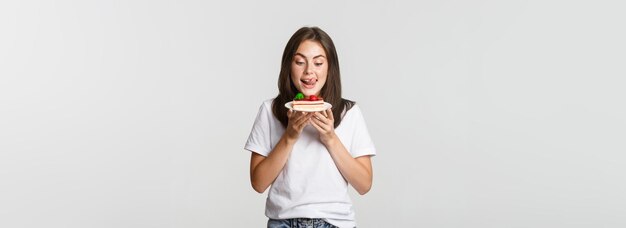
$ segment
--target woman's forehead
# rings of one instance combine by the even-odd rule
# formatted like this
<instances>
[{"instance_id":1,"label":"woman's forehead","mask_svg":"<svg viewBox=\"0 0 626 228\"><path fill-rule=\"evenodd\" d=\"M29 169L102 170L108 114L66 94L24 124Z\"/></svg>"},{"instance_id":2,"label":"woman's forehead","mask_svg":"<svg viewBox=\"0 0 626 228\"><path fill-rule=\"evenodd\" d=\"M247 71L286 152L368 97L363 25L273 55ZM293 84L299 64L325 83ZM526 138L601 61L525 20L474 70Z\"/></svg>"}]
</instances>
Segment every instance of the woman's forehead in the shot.
<instances>
[{"instance_id":1,"label":"woman's forehead","mask_svg":"<svg viewBox=\"0 0 626 228\"><path fill-rule=\"evenodd\" d=\"M326 55L325 51L322 45L318 42L316 41L306 40L301 43L300 44L295 54L295 55L299 55L306 58L312 58L325 57Z\"/></svg>"}]
</instances>

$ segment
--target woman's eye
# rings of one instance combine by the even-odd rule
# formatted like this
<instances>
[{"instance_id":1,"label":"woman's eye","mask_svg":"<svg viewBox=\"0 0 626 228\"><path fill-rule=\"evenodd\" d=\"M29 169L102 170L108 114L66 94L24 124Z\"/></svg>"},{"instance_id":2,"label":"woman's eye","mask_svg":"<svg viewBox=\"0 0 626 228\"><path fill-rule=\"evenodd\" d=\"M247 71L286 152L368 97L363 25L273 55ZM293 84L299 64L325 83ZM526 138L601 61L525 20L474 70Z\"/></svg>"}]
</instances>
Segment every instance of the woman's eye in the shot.
<instances>
[{"instance_id":1,"label":"woman's eye","mask_svg":"<svg viewBox=\"0 0 626 228\"><path fill-rule=\"evenodd\" d=\"M296 60L296 64L299 65L303 65L304 63L305 62L297 61Z\"/></svg>"},{"instance_id":2,"label":"woman's eye","mask_svg":"<svg viewBox=\"0 0 626 228\"><path fill-rule=\"evenodd\" d=\"M315 63L315 66L319 66L323 65L323 63Z\"/></svg>"}]
</instances>

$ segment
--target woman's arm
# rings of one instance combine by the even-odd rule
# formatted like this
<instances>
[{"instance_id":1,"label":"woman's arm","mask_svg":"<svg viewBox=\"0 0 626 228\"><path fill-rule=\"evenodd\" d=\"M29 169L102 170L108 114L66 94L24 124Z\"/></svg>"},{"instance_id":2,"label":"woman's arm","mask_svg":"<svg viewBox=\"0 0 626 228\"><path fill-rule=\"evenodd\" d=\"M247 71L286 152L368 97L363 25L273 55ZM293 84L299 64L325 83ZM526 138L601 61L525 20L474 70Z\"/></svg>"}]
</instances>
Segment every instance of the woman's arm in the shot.
<instances>
[{"instance_id":1,"label":"woman's arm","mask_svg":"<svg viewBox=\"0 0 626 228\"><path fill-rule=\"evenodd\" d=\"M320 139L327 148L334 162L344 178L352 185L359 194L364 195L371 189L372 184L373 174L370 156L364 156L353 158L334 132L334 118L331 110L327 110L325 116L318 112L310 119L311 123L320 133Z\"/></svg>"},{"instance_id":2,"label":"woman's arm","mask_svg":"<svg viewBox=\"0 0 626 228\"><path fill-rule=\"evenodd\" d=\"M343 176L355 189L359 194L364 195L371 189L373 176L370 155L353 158L351 155L335 134L334 138L325 143L328 150L337 167Z\"/></svg>"},{"instance_id":3,"label":"woman's arm","mask_svg":"<svg viewBox=\"0 0 626 228\"><path fill-rule=\"evenodd\" d=\"M283 168L287 161L297 139L310 118L311 114L297 113L290 111L288 113L289 122L285 132L274 148L267 157L261 155L253 152L251 156L250 167L250 173L251 183L254 190L260 193L262 193L272 184Z\"/></svg>"},{"instance_id":4,"label":"woman's arm","mask_svg":"<svg viewBox=\"0 0 626 228\"><path fill-rule=\"evenodd\" d=\"M269 155L266 157L256 153L251 153L250 172L251 182L253 189L259 193L262 193L272 184L283 168L295 143L283 136Z\"/></svg>"}]
</instances>

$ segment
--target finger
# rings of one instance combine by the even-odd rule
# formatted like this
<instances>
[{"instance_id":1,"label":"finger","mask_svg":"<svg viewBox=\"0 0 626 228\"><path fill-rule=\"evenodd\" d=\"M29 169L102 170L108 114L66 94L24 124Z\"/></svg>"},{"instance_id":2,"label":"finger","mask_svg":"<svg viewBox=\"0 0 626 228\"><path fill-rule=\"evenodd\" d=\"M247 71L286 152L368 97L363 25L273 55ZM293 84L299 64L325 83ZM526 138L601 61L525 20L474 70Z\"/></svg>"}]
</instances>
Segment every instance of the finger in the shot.
<instances>
[{"instance_id":1,"label":"finger","mask_svg":"<svg viewBox=\"0 0 626 228\"><path fill-rule=\"evenodd\" d=\"M334 118L333 113L331 109L327 109L326 112L327 115L330 120L334 122Z\"/></svg>"},{"instance_id":2,"label":"finger","mask_svg":"<svg viewBox=\"0 0 626 228\"><path fill-rule=\"evenodd\" d=\"M289 124L295 127L297 127L301 124L303 120L306 120L305 116L300 113L296 111L292 111L290 115L291 115L288 119Z\"/></svg>"},{"instance_id":3,"label":"finger","mask_svg":"<svg viewBox=\"0 0 626 228\"><path fill-rule=\"evenodd\" d=\"M293 116L293 111L294 110L290 109L287 111L287 117L290 118Z\"/></svg>"},{"instance_id":4,"label":"finger","mask_svg":"<svg viewBox=\"0 0 626 228\"><path fill-rule=\"evenodd\" d=\"M305 125L306 125L306 123L310 118L310 117L306 115L302 115L297 118L295 122L296 126L301 127Z\"/></svg>"},{"instance_id":5,"label":"finger","mask_svg":"<svg viewBox=\"0 0 626 228\"><path fill-rule=\"evenodd\" d=\"M302 112L296 111L292 111L291 118L294 118L292 119L296 120L300 118L304 115Z\"/></svg>"},{"instance_id":6,"label":"finger","mask_svg":"<svg viewBox=\"0 0 626 228\"><path fill-rule=\"evenodd\" d=\"M304 112L300 112L302 111L298 112L297 111L298 117L303 117L307 115L308 114L310 113Z\"/></svg>"},{"instance_id":7,"label":"finger","mask_svg":"<svg viewBox=\"0 0 626 228\"><path fill-rule=\"evenodd\" d=\"M296 117L296 119L299 119L297 120L302 119L308 118L311 116L309 115L310 113L303 112L299 112Z\"/></svg>"},{"instance_id":8,"label":"finger","mask_svg":"<svg viewBox=\"0 0 626 228\"><path fill-rule=\"evenodd\" d=\"M315 118L311 118L311 122L317 126L318 126L320 131L329 131L331 129L330 125L326 123L319 119Z\"/></svg>"},{"instance_id":9,"label":"finger","mask_svg":"<svg viewBox=\"0 0 626 228\"><path fill-rule=\"evenodd\" d=\"M312 119L309 121L313 127L314 127L319 131L317 132L322 132L326 131L324 129L319 122L320 121L314 118L310 118Z\"/></svg>"},{"instance_id":10,"label":"finger","mask_svg":"<svg viewBox=\"0 0 626 228\"><path fill-rule=\"evenodd\" d=\"M315 118L322 121L324 124L328 124L328 119L320 112L316 112L315 114Z\"/></svg>"}]
</instances>

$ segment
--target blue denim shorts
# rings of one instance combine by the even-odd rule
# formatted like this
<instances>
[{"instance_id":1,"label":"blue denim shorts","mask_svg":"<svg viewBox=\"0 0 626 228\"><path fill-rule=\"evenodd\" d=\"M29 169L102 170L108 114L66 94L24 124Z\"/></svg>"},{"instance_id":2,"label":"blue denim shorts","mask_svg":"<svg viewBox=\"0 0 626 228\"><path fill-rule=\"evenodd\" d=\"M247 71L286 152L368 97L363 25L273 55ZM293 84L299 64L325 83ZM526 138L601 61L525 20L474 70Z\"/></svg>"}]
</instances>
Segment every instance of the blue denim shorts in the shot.
<instances>
[{"instance_id":1,"label":"blue denim shorts","mask_svg":"<svg viewBox=\"0 0 626 228\"><path fill-rule=\"evenodd\" d=\"M292 219L287 219L281 220L269 219L267 226L269 228L339 228L329 223L328 223L322 219L316 218L294 218Z\"/></svg>"}]
</instances>

